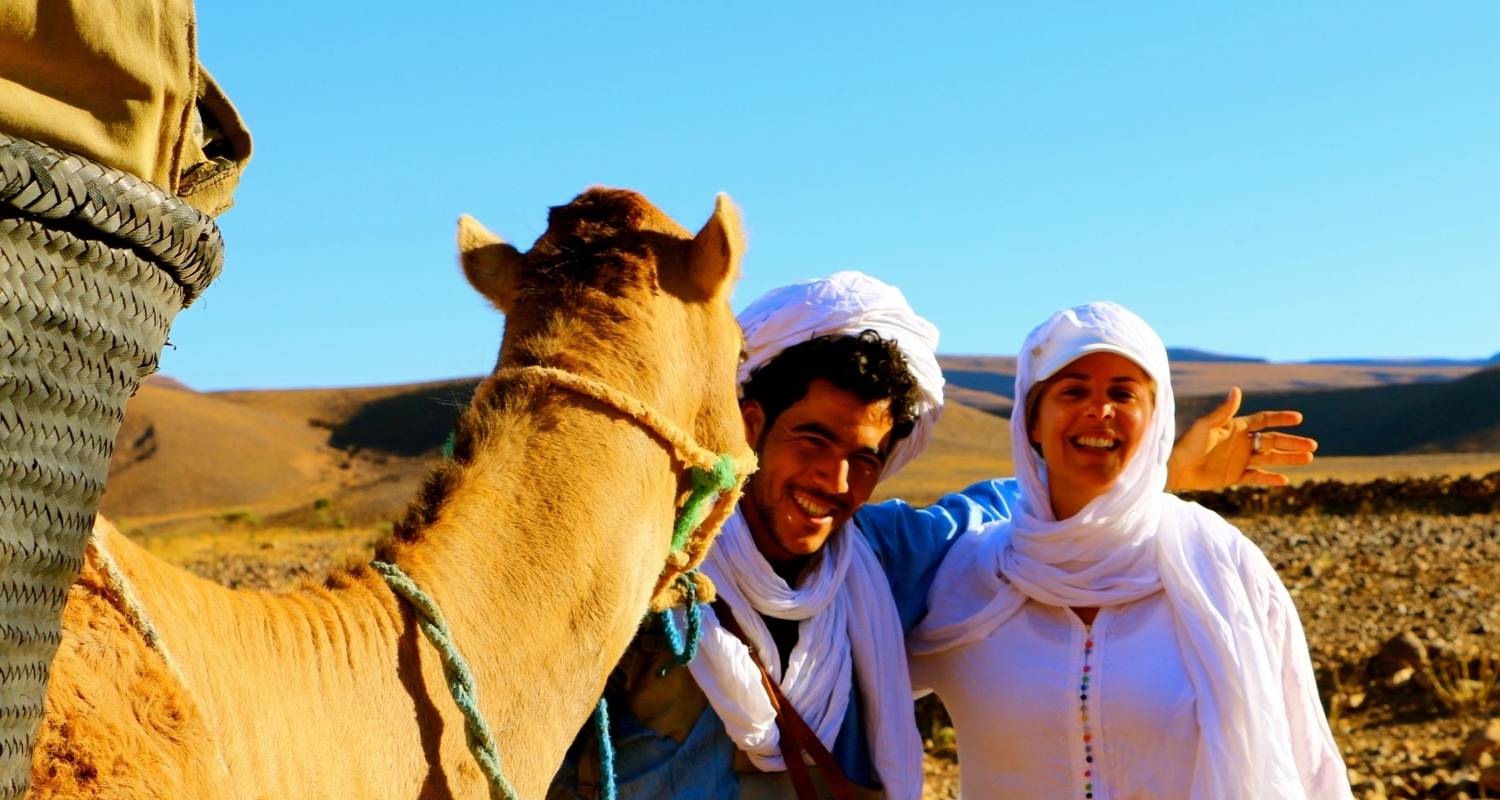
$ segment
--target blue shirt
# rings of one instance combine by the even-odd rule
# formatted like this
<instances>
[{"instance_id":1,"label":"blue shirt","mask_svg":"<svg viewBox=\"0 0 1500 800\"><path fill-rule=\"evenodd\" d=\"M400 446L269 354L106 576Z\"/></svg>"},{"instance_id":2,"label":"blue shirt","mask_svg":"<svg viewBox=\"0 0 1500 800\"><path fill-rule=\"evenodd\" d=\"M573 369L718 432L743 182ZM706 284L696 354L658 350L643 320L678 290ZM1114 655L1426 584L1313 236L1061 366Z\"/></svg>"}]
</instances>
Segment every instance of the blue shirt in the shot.
<instances>
[{"instance_id":1,"label":"blue shirt","mask_svg":"<svg viewBox=\"0 0 1500 800\"><path fill-rule=\"evenodd\" d=\"M918 509L898 499L862 507L853 518L875 553L889 581L904 632L909 632L926 613L928 596L937 568L959 534L1010 516L1020 494L1013 479L991 479L974 484L959 492L947 495L931 506ZM653 730L630 713L626 701L607 690L614 738L617 789L620 800L672 797L690 800L734 800L738 795L738 780L733 766L736 748L711 706L706 706L681 741ZM831 752L849 779L869 788L878 785L868 750L856 680L848 710ZM580 752L592 747L593 727L587 725L562 766L549 797L574 797Z\"/></svg>"}]
</instances>

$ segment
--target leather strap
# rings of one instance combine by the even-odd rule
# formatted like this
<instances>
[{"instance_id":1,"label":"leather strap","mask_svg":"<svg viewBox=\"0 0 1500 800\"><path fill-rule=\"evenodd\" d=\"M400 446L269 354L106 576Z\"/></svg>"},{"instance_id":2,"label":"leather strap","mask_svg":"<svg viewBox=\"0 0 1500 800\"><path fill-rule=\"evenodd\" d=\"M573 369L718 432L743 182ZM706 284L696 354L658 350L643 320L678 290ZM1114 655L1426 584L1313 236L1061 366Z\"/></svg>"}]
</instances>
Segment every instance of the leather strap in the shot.
<instances>
[{"instance_id":1,"label":"leather strap","mask_svg":"<svg viewBox=\"0 0 1500 800\"><path fill-rule=\"evenodd\" d=\"M782 754L799 800L820 800L803 757L804 751L822 771L830 792L835 800L856 800L851 784L828 750L787 699L777 682L773 680L759 656L757 648L748 639L729 606L720 598L716 598L711 605L722 627L746 645L761 675L762 681L776 715Z\"/></svg>"}]
</instances>

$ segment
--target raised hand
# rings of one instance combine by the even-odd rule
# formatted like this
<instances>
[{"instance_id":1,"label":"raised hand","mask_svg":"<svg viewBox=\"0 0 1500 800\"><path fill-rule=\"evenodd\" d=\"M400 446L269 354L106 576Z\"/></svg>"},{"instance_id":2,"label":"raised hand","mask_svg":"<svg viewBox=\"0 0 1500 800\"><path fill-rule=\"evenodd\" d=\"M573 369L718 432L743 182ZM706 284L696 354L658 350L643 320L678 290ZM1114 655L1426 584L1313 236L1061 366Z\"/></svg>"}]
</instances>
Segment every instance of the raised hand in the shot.
<instances>
[{"instance_id":1,"label":"raised hand","mask_svg":"<svg viewBox=\"0 0 1500 800\"><path fill-rule=\"evenodd\" d=\"M1284 474L1261 468L1309 464L1313 461L1318 442L1310 438L1267 429L1299 425L1302 421L1302 413L1294 411L1264 411L1236 417L1243 395L1238 387L1232 387L1225 401L1212 411L1195 421L1174 447L1168 463L1168 489L1174 491L1215 490L1239 484L1273 486L1285 486L1289 480Z\"/></svg>"}]
</instances>

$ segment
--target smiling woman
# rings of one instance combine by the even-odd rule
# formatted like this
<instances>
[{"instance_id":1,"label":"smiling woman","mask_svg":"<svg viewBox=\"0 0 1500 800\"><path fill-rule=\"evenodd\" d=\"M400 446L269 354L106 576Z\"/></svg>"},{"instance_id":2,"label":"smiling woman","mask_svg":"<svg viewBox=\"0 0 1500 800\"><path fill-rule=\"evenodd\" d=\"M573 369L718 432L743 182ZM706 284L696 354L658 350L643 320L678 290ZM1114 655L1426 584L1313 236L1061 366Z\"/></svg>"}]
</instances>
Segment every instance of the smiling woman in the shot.
<instances>
[{"instance_id":1,"label":"smiling woman","mask_svg":"<svg viewBox=\"0 0 1500 800\"><path fill-rule=\"evenodd\" d=\"M1138 364L1123 356L1109 352L1094 352L1066 365L1062 370L1034 387L1028 402L1028 438L1048 465L1050 500L1058 518L1071 517L1116 480L1138 449L1154 408L1155 384Z\"/></svg>"},{"instance_id":2,"label":"smiling woman","mask_svg":"<svg viewBox=\"0 0 1500 800\"><path fill-rule=\"evenodd\" d=\"M1165 347L1146 323L1119 305L1098 303L1060 311L1029 335L1019 361L1016 396L1028 399L1011 424L1022 506L1012 519L961 536L934 580L928 616L910 637L913 682L939 692L958 730L963 795L985 797L1170 798L1350 798L1344 766L1324 717L1296 607L1262 553L1237 530L1204 508L1165 493L1175 405Z\"/></svg>"}]
</instances>

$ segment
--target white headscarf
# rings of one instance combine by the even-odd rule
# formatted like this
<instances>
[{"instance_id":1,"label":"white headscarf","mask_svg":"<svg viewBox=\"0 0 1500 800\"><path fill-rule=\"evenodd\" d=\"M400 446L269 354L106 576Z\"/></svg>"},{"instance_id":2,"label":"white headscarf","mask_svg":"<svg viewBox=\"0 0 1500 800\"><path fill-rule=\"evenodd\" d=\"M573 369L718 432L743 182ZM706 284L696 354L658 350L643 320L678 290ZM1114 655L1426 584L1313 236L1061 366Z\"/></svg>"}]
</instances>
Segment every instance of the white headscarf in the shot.
<instances>
[{"instance_id":1,"label":"white headscarf","mask_svg":"<svg viewBox=\"0 0 1500 800\"><path fill-rule=\"evenodd\" d=\"M742 388L754 371L792 346L824 335L857 335L867 329L896 342L918 386L920 399L913 410L917 417L912 433L897 443L887 458L881 476L888 479L923 450L943 407L943 378L935 352L939 340L936 326L916 314L898 289L858 271L843 271L821 279L804 281L773 289L751 303L737 317L746 337L747 359L739 366L738 381Z\"/></svg>"},{"instance_id":2,"label":"white headscarf","mask_svg":"<svg viewBox=\"0 0 1500 800\"><path fill-rule=\"evenodd\" d=\"M935 579L928 616L907 641L914 656L928 655L984 639L1031 599L1058 607L1097 607L1129 602L1164 589L1173 611L1184 663L1196 696L1196 710L1201 736L1190 796L1206 800L1306 797L1294 758L1281 681L1270 653L1271 637L1250 599L1239 567L1243 536L1219 517L1164 493L1174 427L1174 405L1165 346L1138 316L1113 303L1095 303L1058 312L1029 335L1019 358L1012 431L1013 455L1021 488L1022 504L1015 518L967 536L951 551ZM1054 519L1043 462L1030 445L1025 400L1032 387L1083 355L1100 351L1121 354L1139 365L1156 383L1155 408L1137 452L1113 486L1069 519Z\"/></svg>"}]
</instances>

